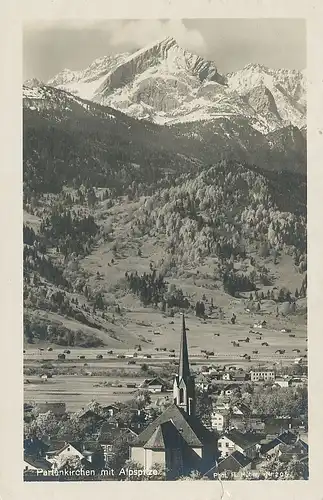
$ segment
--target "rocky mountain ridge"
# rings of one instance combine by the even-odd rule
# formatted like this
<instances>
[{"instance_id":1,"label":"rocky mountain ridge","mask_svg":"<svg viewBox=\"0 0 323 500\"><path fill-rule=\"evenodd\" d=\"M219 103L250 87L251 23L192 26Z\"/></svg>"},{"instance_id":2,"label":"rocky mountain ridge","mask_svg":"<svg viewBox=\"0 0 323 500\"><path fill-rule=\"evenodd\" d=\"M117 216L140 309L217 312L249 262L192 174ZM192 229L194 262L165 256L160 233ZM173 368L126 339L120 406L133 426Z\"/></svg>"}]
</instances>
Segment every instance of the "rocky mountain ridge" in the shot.
<instances>
[{"instance_id":1,"label":"rocky mountain ridge","mask_svg":"<svg viewBox=\"0 0 323 500\"><path fill-rule=\"evenodd\" d=\"M257 64L249 64L239 71L225 75L220 74L214 62L206 60L181 48L173 38L168 37L134 52L99 58L83 71L64 70L49 81L48 85L68 91L77 96L110 106L138 119L143 119L162 124L178 124L187 122L220 121L226 118L232 120L247 118L251 126L262 133L267 133L278 128L291 124L300 128L305 127L306 117L306 103L305 72L280 69L276 70Z\"/></svg>"}]
</instances>

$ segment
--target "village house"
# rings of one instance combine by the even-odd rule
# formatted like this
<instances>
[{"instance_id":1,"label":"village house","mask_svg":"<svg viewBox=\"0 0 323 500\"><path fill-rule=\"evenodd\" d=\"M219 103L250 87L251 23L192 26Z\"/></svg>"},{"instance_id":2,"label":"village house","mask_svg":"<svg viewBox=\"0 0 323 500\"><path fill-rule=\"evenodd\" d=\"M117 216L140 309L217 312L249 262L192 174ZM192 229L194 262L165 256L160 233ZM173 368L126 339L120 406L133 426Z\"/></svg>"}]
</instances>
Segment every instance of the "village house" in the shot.
<instances>
[{"instance_id":1,"label":"village house","mask_svg":"<svg viewBox=\"0 0 323 500\"><path fill-rule=\"evenodd\" d=\"M53 465L52 463L41 457L36 457L28 455L24 455L24 457L23 470L24 474L31 473L37 473L37 470L42 469L40 470L48 471L52 469Z\"/></svg>"},{"instance_id":2,"label":"village house","mask_svg":"<svg viewBox=\"0 0 323 500\"><path fill-rule=\"evenodd\" d=\"M235 415L241 415L246 416L251 414L251 410L250 409L246 404L242 403L238 403L232 406L232 414Z\"/></svg>"},{"instance_id":3,"label":"village house","mask_svg":"<svg viewBox=\"0 0 323 500\"><path fill-rule=\"evenodd\" d=\"M290 382L291 387L298 388L302 388L306 386L306 382L300 378L292 378Z\"/></svg>"},{"instance_id":4,"label":"village house","mask_svg":"<svg viewBox=\"0 0 323 500\"><path fill-rule=\"evenodd\" d=\"M102 407L102 412L111 417L115 415L119 410L119 409L118 405L114 404L109 404L111 405L106 405Z\"/></svg>"},{"instance_id":5,"label":"village house","mask_svg":"<svg viewBox=\"0 0 323 500\"><path fill-rule=\"evenodd\" d=\"M121 440L125 440L130 443L132 441L137 438L137 434L133 430L129 428L112 428L105 423L101 426L100 433L99 432L98 442L102 448L104 457L105 464L108 465L115 454L115 448L117 444Z\"/></svg>"},{"instance_id":6,"label":"village house","mask_svg":"<svg viewBox=\"0 0 323 500\"><path fill-rule=\"evenodd\" d=\"M249 377L247 373L243 372L241 372L237 371L233 376L232 380L236 381L237 382L242 382L247 381Z\"/></svg>"},{"instance_id":7,"label":"village house","mask_svg":"<svg viewBox=\"0 0 323 500\"><path fill-rule=\"evenodd\" d=\"M235 451L228 456L223 459L205 474L204 477L211 479L217 479L219 475L225 475L227 479L238 479L244 473L251 470L252 463L252 459L243 454L238 451Z\"/></svg>"},{"instance_id":8,"label":"village house","mask_svg":"<svg viewBox=\"0 0 323 500\"><path fill-rule=\"evenodd\" d=\"M36 408L36 410L38 414L42 414L46 413L50 410L56 417L60 417L63 416L66 412L66 404L63 402L47 402L43 403L37 403Z\"/></svg>"},{"instance_id":9,"label":"village house","mask_svg":"<svg viewBox=\"0 0 323 500\"><path fill-rule=\"evenodd\" d=\"M219 432L222 432L229 427L231 413L229 409L225 409L221 411L213 410L211 413L211 428Z\"/></svg>"},{"instance_id":10,"label":"village house","mask_svg":"<svg viewBox=\"0 0 323 500\"><path fill-rule=\"evenodd\" d=\"M226 380L229 381L233 380L234 376L234 374L229 372L225 372L224 374L223 372L222 379L222 380Z\"/></svg>"},{"instance_id":11,"label":"village house","mask_svg":"<svg viewBox=\"0 0 323 500\"><path fill-rule=\"evenodd\" d=\"M223 396L231 396L235 391L240 389L240 388L239 384L235 384L233 383L227 385L222 388L220 393L222 397Z\"/></svg>"},{"instance_id":12,"label":"village house","mask_svg":"<svg viewBox=\"0 0 323 500\"><path fill-rule=\"evenodd\" d=\"M81 460L85 458L85 457L81 450L82 448L82 443L76 442L67 442L53 441L50 445L47 451L45 456L46 460L56 467L58 463L66 459L77 457Z\"/></svg>"},{"instance_id":13,"label":"village house","mask_svg":"<svg viewBox=\"0 0 323 500\"><path fill-rule=\"evenodd\" d=\"M251 370L250 373L250 378L252 382L264 381L265 382L271 381L275 381L275 371L273 370Z\"/></svg>"},{"instance_id":14,"label":"village house","mask_svg":"<svg viewBox=\"0 0 323 500\"><path fill-rule=\"evenodd\" d=\"M286 462L290 462L295 456L299 461L308 457L308 444L301 440L302 439L298 439L295 443L290 445L286 444L280 444L278 451L278 456L281 461Z\"/></svg>"},{"instance_id":15,"label":"village house","mask_svg":"<svg viewBox=\"0 0 323 500\"><path fill-rule=\"evenodd\" d=\"M25 439L24 440L23 444L24 448L24 454L27 456L39 457L43 457L48 449L48 445L43 440L36 437L33 437Z\"/></svg>"},{"instance_id":16,"label":"village house","mask_svg":"<svg viewBox=\"0 0 323 500\"><path fill-rule=\"evenodd\" d=\"M140 388L148 390L148 391L153 393L164 392L165 388L165 382L159 378L156 377L156 378L144 380L140 386Z\"/></svg>"},{"instance_id":17,"label":"village house","mask_svg":"<svg viewBox=\"0 0 323 500\"><path fill-rule=\"evenodd\" d=\"M102 417L97 413L91 409L87 408L83 409L83 407L77 414L78 420L81 421L91 420L96 424L101 421L102 421Z\"/></svg>"},{"instance_id":18,"label":"village house","mask_svg":"<svg viewBox=\"0 0 323 500\"><path fill-rule=\"evenodd\" d=\"M278 454L280 445L284 444L285 445L291 445L295 444L297 440L297 436L293 433L289 431L285 431L269 441L262 444L260 448L260 455L264 457L270 457Z\"/></svg>"},{"instance_id":19,"label":"village house","mask_svg":"<svg viewBox=\"0 0 323 500\"><path fill-rule=\"evenodd\" d=\"M282 388L290 387L291 385L291 378L287 377L281 378L280 376L278 379L278 376L275 380L275 385L276 385Z\"/></svg>"},{"instance_id":20,"label":"village house","mask_svg":"<svg viewBox=\"0 0 323 500\"><path fill-rule=\"evenodd\" d=\"M166 468L166 479L174 479L194 471L204 473L212 467L218 457L216 436L204 426L195 414L196 402L194 378L191 374L189 364L185 320L183 315L183 321L180 350L179 371L174 380L173 389L173 402L160 416L144 429L130 446L130 458L148 470L156 463Z\"/></svg>"},{"instance_id":21,"label":"village house","mask_svg":"<svg viewBox=\"0 0 323 500\"><path fill-rule=\"evenodd\" d=\"M295 433L303 432L306 433L307 429L304 422L301 418L281 417L273 417L263 416L262 419L265 425L264 429L264 433L269 437L267 438L273 438L278 435L283 433L285 431L291 431Z\"/></svg>"},{"instance_id":22,"label":"village house","mask_svg":"<svg viewBox=\"0 0 323 500\"><path fill-rule=\"evenodd\" d=\"M203 373L199 373L195 378L195 386L200 390L204 391L208 391L209 387L210 387L210 383L208 379Z\"/></svg>"},{"instance_id":23,"label":"village house","mask_svg":"<svg viewBox=\"0 0 323 500\"><path fill-rule=\"evenodd\" d=\"M250 413L250 409L242 403L238 405L231 407L229 403L224 403L220 404L216 403L213 407L211 415L211 427L219 432L233 428L244 430L246 426L245 422L247 417Z\"/></svg>"},{"instance_id":24,"label":"village house","mask_svg":"<svg viewBox=\"0 0 323 500\"><path fill-rule=\"evenodd\" d=\"M260 434L252 433L243 433L235 429L231 429L233 430L227 432L218 439L218 446L222 459L228 456L234 451L238 451L248 457L252 459L256 457L260 449L260 444L265 436Z\"/></svg>"}]
</instances>

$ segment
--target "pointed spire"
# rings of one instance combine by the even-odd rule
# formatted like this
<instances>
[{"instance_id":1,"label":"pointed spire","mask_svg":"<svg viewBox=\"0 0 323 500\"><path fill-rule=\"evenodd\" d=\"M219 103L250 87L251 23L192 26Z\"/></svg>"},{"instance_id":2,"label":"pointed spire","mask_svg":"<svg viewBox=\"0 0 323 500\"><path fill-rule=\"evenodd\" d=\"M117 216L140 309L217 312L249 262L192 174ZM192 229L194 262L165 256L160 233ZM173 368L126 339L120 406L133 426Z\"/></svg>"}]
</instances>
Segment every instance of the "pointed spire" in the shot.
<instances>
[{"instance_id":1,"label":"pointed spire","mask_svg":"<svg viewBox=\"0 0 323 500\"><path fill-rule=\"evenodd\" d=\"M187 342L186 331L185 318L183 313L182 331L180 349L179 371L179 378L186 380L190 375L188 352Z\"/></svg>"}]
</instances>

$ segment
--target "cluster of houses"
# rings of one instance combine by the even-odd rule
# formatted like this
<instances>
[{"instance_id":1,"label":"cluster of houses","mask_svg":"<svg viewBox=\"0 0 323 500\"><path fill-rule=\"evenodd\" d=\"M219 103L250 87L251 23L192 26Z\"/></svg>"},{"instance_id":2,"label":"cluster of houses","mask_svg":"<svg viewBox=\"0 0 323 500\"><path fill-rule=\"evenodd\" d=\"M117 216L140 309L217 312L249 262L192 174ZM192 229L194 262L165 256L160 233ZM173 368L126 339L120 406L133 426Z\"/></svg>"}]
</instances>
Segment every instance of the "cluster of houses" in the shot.
<instances>
[{"instance_id":1,"label":"cluster of houses","mask_svg":"<svg viewBox=\"0 0 323 500\"><path fill-rule=\"evenodd\" d=\"M87 407L76 414L78 421L90 421L94 424L90 440L83 442L72 439L67 435L56 440L45 434L42 438L30 438L24 440L24 474L28 476L40 469L43 471L58 470L65 467L67 459L77 459L84 469L99 470L108 467L115 452L115 444L123 437L130 441L137 436L141 429L145 427L149 418L149 412L135 409L128 409L131 413L129 428L120 422L117 415L124 409L121 404L117 403L100 407L100 413ZM57 417L62 417L66 410L65 403L43 403L38 406L38 415L50 411ZM25 419L31 411L31 405L25 404Z\"/></svg>"},{"instance_id":2,"label":"cluster of houses","mask_svg":"<svg viewBox=\"0 0 323 500\"><path fill-rule=\"evenodd\" d=\"M211 426L217 435L217 441L218 459L215 466L204 474L209 478L214 478L214 474L231 473L235 475L246 473L250 471L256 472L271 458L275 456L282 460L289 461L294 457L301 461L308 461L307 430L300 419L284 418L278 418L251 415L249 408L243 404L230 405L225 402L215 405L211 417ZM90 440L84 443L69 439L68 436L59 440L53 440L46 436L42 438L24 439L24 471L25 477L40 470L45 471L58 470L63 467L68 459L77 459L84 469L99 470L109 468L121 439L125 439L129 443L135 442L140 434L151 421L150 410L154 407L150 403L145 410L133 410L133 419L128 427L118 423L118 413L122 410L117 403L104 407L107 421L90 409L83 410L79 415L79 419L91 418L98 425ZM52 405L51 409L57 410L60 414L62 410L62 405L57 405L57 409Z\"/></svg>"},{"instance_id":3,"label":"cluster of houses","mask_svg":"<svg viewBox=\"0 0 323 500\"><path fill-rule=\"evenodd\" d=\"M198 389L205 391L213 391L218 386L213 382L220 381L227 381L232 383L221 386L221 392L226 395L230 395L234 389L239 388L242 382L265 383L276 385L282 387L305 387L307 384L307 375L297 376L278 376L275 369L255 369L247 372L241 368L236 370L236 367L218 368L211 366L210 367L206 367L195 376L195 384Z\"/></svg>"},{"instance_id":4,"label":"cluster of houses","mask_svg":"<svg viewBox=\"0 0 323 500\"><path fill-rule=\"evenodd\" d=\"M173 394L162 398L158 412L154 403L147 404L144 409L132 408L118 403L99 408L94 405L79 412L77 418L91 423L91 440L76 442L67 435L59 441L46 436L41 439L24 439L24 472L26 477L38 470L58 470L65 467L68 460L74 460L86 469L107 470L118 456L121 440L129 450L129 458L146 470L151 469L156 462L166 470L166 479L177 479L197 471L204 477L212 479L223 473L228 474L231 480L251 471L261 474L266 463L273 457L281 462L289 462L294 458L303 463L306 471L308 459L307 428L304 422L299 419L285 418L276 418L266 415L254 415L246 404L234 403L230 397L243 381L249 380L253 383L285 384L306 384L306 377L276 377L275 371L266 369L252 370L247 374L233 369L219 371L215 368L206 369L195 377L190 371L185 320L183 316L178 373L173 379ZM222 380L209 393L214 399L210 421L207 426L197 411L197 401L196 386L207 391L214 378ZM144 380L141 387L151 392L162 393L165 389L165 383L158 378ZM41 412L53 411L59 417L66 411L62 403L52 407L48 404L41 407Z\"/></svg>"},{"instance_id":5,"label":"cluster of houses","mask_svg":"<svg viewBox=\"0 0 323 500\"><path fill-rule=\"evenodd\" d=\"M218 441L218 446L220 453L220 458L216 466L215 466L207 472L206 476L211 478L215 475L223 475L229 479L240 479L249 475L255 478L260 475L263 467L270 459L276 457L281 462L289 462L294 458L306 464L306 469L308 466L308 443L298 435L288 430L282 432L275 436L270 438L266 434L254 433L243 433L237 429L232 429L221 436Z\"/></svg>"}]
</instances>

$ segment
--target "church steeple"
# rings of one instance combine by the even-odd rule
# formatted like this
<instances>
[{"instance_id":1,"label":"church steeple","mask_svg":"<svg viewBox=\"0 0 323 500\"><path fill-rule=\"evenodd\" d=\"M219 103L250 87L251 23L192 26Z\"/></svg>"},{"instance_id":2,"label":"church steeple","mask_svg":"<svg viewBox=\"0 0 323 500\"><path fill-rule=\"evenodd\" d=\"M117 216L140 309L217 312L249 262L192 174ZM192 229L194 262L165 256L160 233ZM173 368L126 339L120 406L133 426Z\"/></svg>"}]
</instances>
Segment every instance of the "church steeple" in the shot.
<instances>
[{"instance_id":1,"label":"church steeple","mask_svg":"<svg viewBox=\"0 0 323 500\"><path fill-rule=\"evenodd\" d=\"M190 376L189 362L188 355L187 339L186 332L185 318L183 313L182 322L182 329L181 338L180 349L179 370L179 377L185 379Z\"/></svg>"},{"instance_id":2,"label":"church steeple","mask_svg":"<svg viewBox=\"0 0 323 500\"><path fill-rule=\"evenodd\" d=\"M190 415L194 415L195 411L195 388L194 379L191 375L189 365L188 351L186 329L185 318L183 314L181 339L180 346L179 369L178 375L175 376L173 388L174 403Z\"/></svg>"}]
</instances>

